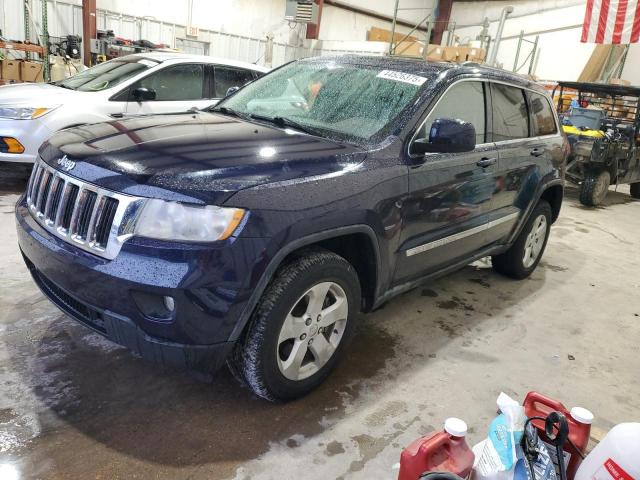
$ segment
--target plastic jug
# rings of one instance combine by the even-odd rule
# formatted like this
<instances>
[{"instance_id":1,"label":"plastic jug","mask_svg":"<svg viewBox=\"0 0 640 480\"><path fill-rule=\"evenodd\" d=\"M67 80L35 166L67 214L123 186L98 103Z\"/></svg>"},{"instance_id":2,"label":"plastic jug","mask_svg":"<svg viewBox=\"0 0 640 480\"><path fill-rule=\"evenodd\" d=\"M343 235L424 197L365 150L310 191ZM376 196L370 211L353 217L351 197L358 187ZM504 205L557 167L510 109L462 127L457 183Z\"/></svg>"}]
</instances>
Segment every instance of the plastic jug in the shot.
<instances>
[{"instance_id":1,"label":"plastic jug","mask_svg":"<svg viewBox=\"0 0 640 480\"><path fill-rule=\"evenodd\" d=\"M427 471L443 471L453 473L465 479L470 473L474 462L474 455L466 442L465 437L467 430L466 422L456 418L449 418L445 422L443 431L434 433L416 440L404 449L401 454L399 475L397 480L417 480L421 474Z\"/></svg>"},{"instance_id":2,"label":"plastic jug","mask_svg":"<svg viewBox=\"0 0 640 480\"><path fill-rule=\"evenodd\" d=\"M640 423L622 423L611 429L603 439L590 453L580 466L574 480L640 480Z\"/></svg>"},{"instance_id":3,"label":"plastic jug","mask_svg":"<svg viewBox=\"0 0 640 480\"><path fill-rule=\"evenodd\" d=\"M573 444L566 442L564 446L564 458L568 480L573 480L582 460L581 454L585 454L589 439L593 414L585 408L575 407L569 411L561 402L549 398L537 392L528 392L524 402L525 414L529 417L540 416L545 417L553 411L558 411L566 417L569 425L569 439ZM544 422L538 421L532 421L540 437L548 446L549 452L558 472L558 461L556 457L556 450L545 433Z\"/></svg>"}]
</instances>

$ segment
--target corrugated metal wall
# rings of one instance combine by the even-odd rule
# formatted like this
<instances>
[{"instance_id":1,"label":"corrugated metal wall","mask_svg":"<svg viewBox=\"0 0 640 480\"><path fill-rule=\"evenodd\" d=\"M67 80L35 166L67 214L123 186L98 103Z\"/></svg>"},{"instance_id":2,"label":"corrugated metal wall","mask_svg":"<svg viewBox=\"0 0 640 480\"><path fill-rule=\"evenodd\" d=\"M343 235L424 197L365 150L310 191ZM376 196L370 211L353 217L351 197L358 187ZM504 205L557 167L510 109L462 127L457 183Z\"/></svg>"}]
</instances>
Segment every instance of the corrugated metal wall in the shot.
<instances>
[{"instance_id":1,"label":"corrugated metal wall","mask_svg":"<svg viewBox=\"0 0 640 480\"><path fill-rule=\"evenodd\" d=\"M136 17L102 9L97 9L97 29L102 30L113 30L116 35L130 39L146 39L156 43L164 43L196 54L201 47L204 54L207 50L206 45L200 46L191 42L195 39L190 38L185 42L179 39L187 39L185 26L167 23L148 18ZM265 55L266 39L201 29L197 41L208 45L208 55L263 64ZM64 0L47 0L48 12L49 34L53 36L64 36L70 34L82 35L82 10L80 1ZM281 43L274 43L273 58L273 67L283 63L300 58L320 55L346 53L379 53L374 51L333 50ZM17 39L24 39L24 17L22 9L23 0L0 0L2 4L0 15L0 28L6 38ZM35 0L32 4L32 16L36 25L31 27L32 32L36 31L40 32L41 1ZM32 42L37 38L32 33Z\"/></svg>"}]
</instances>

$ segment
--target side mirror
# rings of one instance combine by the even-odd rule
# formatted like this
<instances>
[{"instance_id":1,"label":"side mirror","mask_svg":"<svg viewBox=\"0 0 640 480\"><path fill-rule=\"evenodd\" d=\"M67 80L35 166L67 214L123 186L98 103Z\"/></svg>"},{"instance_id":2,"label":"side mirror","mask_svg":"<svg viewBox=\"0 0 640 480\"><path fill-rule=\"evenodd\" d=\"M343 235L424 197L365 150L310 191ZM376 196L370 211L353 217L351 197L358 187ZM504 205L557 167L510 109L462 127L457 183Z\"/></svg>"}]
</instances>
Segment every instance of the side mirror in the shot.
<instances>
[{"instance_id":1,"label":"side mirror","mask_svg":"<svg viewBox=\"0 0 640 480\"><path fill-rule=\"evenodd\" d=\"M135 100L139 102L146 101L155 100L156 96L156 91L145 87L140 87L133 90L132 95Z\"/></svg>"},{"instance_id":2,"label":"side mirror","mask_svg":"<svg viewBox=\"0 0 640 480\"><path fill-rule=\"evenodd\" d=\"M231 86L233 87L229 87L226 92L225 97L227 97L233 94L239 90L241 88L238 86Z\"/></svg>"},{"instance_id":3,"label":"side mirror","mask_svg":"<svg viewBox=\"0 0 640 480\"><path fill-rule=\"evenodd\" d=\"M439 118L434 121L431 127L430 132L429 139L421 138L415 140L412 149L414 153L457 153L473 151L476 144L476 134L474 126L471 123L460 120L445 118Z\"/></svg>"}]
</instances>

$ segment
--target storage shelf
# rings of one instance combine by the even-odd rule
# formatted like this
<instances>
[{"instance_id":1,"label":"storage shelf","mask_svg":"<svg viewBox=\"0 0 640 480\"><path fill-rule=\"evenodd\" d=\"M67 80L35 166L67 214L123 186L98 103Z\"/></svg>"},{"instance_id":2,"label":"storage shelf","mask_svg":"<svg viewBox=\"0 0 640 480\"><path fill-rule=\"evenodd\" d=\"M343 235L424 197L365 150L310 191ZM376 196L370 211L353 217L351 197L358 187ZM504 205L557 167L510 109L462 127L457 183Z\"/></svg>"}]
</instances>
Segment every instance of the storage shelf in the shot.
<instances>
[{"instance_id":1,"label":"storage shelf","mask_svg":"<svg viewBox=\"0 0 640 480\"><path fill-rule=\"evenodd\" d=\"M0 42L0 49L5 49L10 50L21 51L40 54L40 55L44 55L45 50L42 46L31 44L18 43Z\"/></svg>"}]
</instances>

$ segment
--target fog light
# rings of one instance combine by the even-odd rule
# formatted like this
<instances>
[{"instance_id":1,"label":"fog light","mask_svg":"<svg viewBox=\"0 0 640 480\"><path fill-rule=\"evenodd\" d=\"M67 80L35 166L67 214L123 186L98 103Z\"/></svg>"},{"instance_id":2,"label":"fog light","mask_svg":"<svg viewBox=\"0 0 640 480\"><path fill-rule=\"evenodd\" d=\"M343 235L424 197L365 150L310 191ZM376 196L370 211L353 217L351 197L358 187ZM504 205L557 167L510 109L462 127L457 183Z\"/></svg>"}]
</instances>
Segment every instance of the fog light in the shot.
<instances>
[{"instance_id":1,"label":"fog light","mask_svg":"<svg viewBox=\"0 0 640 480\"><path fill-rule=\"evenodd\" d=\"M142 314L148 319L154 321L166 322L171 321L175 312L175 299L171 296L138 291L132 291L131 294L136 305Z\"/></svg>"},{"instance_id":2,"label":"fog light","mask_svg":"<svg viewBox=\"0 0 640 480\"><path fill-rule=\"evenodd\" d=\"M23 145L16 139L12 137L2 137L2 144L0 144L0 151L7 153L12 153L19 154L24 153L25 149Z\"/></svg>"},{"instance_id":3,"label":"fog light","mask_svg":"<svg viewBox=\"0 0 640 480\"><path fill-rule=\"evenodd\" d=\"M166 309L170 312L174 312L173 311L175 307L175 303L174 299L170 296L164 296L164 305Z\"/></svg>"}]
</instances>

